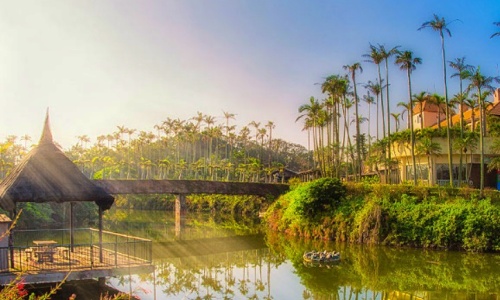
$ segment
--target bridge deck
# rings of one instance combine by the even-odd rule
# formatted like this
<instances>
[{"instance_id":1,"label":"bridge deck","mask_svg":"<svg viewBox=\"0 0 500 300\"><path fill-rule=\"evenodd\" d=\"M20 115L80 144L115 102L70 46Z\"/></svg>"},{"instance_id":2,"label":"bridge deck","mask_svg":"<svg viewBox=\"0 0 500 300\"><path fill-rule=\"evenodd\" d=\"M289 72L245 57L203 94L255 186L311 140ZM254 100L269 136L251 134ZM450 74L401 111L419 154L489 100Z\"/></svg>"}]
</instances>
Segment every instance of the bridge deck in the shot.
<instances>
[{"instance_id":1,"label":"bridge deck","mask_svg":"<svg viewBox=\"0 0 500 300\"><path fill-rule=\"evenodd\" d=\"M244 182L227 182L215 181L193 180L94 180L93 183L101 187L111 194L203 194L247 195L251 195L266 196L270 195L276 197L288 191L289 186L285 184L264 183Z\"/></svg>"}]
</instances>

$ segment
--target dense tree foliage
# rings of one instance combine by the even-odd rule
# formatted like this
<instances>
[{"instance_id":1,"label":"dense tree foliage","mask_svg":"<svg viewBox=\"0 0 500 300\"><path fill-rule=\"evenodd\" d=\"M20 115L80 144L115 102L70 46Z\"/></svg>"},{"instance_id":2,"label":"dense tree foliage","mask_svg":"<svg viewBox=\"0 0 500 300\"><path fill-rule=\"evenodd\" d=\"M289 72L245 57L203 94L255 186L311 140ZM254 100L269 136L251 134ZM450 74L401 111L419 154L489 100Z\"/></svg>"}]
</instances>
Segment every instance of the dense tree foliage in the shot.
<instances>
[{"instance_id":1,"label":"dense tree foliage","mask_svg":"<svg viewBox=\"0 0 500 300\"><path fill-rule=\"evenodd\" d=\"M117 131L106 135L97 136L95 143L91 144L91 140L87 135L78 136L78 143L70 147L66 154L89 178L98 179L197 179L227 181L240 181L269 182L275 180L272 176L273 172L281 172L286 168L296 171L308 169L310 152L301 145L290 143L272 136L272 131L275 126L272 121L263 126L258 122L252 122L237 133L236 126L229 124L233 115L225 112L225 120L218 124L215 117L198 113L198 115L188 120L168 119L155 127L156 133L149 131L139 131L121 126L117 126ZM29 151L26 142L32 139L26 136L20 139L15 136L9 136L6 141L0 144L0 178L5 177L12 167Z\"/></svg>"}]
</instances>

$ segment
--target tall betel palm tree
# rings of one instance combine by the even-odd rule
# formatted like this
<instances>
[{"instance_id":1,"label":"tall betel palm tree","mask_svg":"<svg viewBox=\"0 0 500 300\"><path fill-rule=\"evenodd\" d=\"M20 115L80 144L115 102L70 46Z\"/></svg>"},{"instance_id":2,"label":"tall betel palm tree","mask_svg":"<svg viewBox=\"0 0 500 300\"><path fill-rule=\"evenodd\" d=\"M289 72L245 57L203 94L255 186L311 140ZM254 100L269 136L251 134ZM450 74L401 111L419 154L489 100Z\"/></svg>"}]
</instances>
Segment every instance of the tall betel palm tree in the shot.
<instances>
[{"instance_id":1,"label":"tall betel palm tree","mask_svg":"<svg viewBox=\"0 0 500 300\"><path fill-rule=\"evenodd\" d=\"M378 82L372 85L370 80L368 84L370 87L365 86L365 88L369 88L377 97L377 118L378 116L378 106L379 102L378 99L380 95L381 103L380 101L382 112L382 124L383 136L385 139L386 133L385 128L384 105L384 99L382 91L381 83L383 82L381 75L380 65L384 59L384 57L379 48L375 46L370 44L370 52L361 56L368 58L370 58L365 61L371 62L377 65L378 78ZM378 85L376 92L375 90L375 85ZM378 138L378 126L377 128L377 140ZM377 127L378 125L378 119L377 121Z\"/></svg>"},{"instance_id":2,"label":"tall betel palm tree","mask_svg":"<svg viewBox=\"0 0 500 300\"><path fill-rule=\"evenodd\" d=\"M362 171L361 160L360 134L360 122L358 109L359 101L357 93L356 78L356 72L358 71L361 73L363 70L360 63L358 62L351 65L345 65L342 67L350 72L351 78L353 82L354 98L355 112L356 134L356 151L357 155L356 166L356 171L359 181L361 178Z\"/></svg>"},{"instance_id":3,"label":"tall betel palm tree","mask_svg":"<svg viewBox=\"0 0 500 300\"><path fill-rule=\"evenodd\" d=\"M225 127L226 139L229 140L229 133L230 129L229 122L230 119L235 119L235 114L224 111L223 110L223 114L226 121ZM225 154L226 158L229 158L229 151L228 147L229 143L226 142L226 150L225 148L226 153Z\"/></svg>"},{"instance_id":4,"label":"tall betel palm tree","mask_svg":"<svg viewBox=\"0 0 500 300\"><path fill-rule=\"evenodd\" d=\"M396 134L399 130L400 124L400 119L401 113L391 113L391 116L394 118L395 122L395 126Z\"/></svg>"},{"instance_id":5,"label":"tall betel palm tree","mask_svg":"<svg viewBox=\"0 0 500 300\"><path fill-rule=\"evenodd\" d=\"M415 105L418 105L418 109L420 122L420 130L423 130L423 125L424 121L423 118L424 102L426 102L428 100L429 96L427 92L423 91L418 94L413 95L413 99L411 99L416 101ZM412 118L411 122L413 122L413 112L410 112L412 116L410 117ZM440 123L441 122L438 122L438 126Z\"/></svg>"},{"instance_id":6,"label":"tall betel palm tree","mask_svg":"<svg viewBox=\"0 0 500 300\"><path fill-rule=\"evenodd\" d=\"M386 49L384 45L379 45L378 47L381 54L385 63L385 67L386 75L385 80L387 84L385 85L386 93L386 98L387 120L387 130L388 144L387 142L388 147L387 151L389 163L391 160L391 150L390 152L391 144L391 125L390 118L391 114L390 109L390 97L389 88L390 84L389 79L389 71L388 62L390 57L397 53L397 49L401 46L396 46L390 49ZM389 167L389 177L391 177L391 170ZM390 179L388 183L391 183Z\"/></svg>"},{"instance_id":7,"label":"tall betel palm tree","mask_svg":"<svg viewBox=\"0 0 500 300\"><path fill-rule=\"evenodd\" d=\"M313 154L317 154L313 157L315 158L315 163L319 163L320 159L318 151L319 147L318 137L319 135L318 131L318 127L321 121L321 113L322 109L320 104L318 100L311 96L308 103L304 104L299 107L298 112L302 114L297 117L296 121L304 117L305 119L305 128L312 129L313 150Z\"/></svg>"},{"instance_id":8,"label":"tall betel palm tree","mask_svg":"<svg viewBox=\"0 0 500 300\"><path fill-rule=\"evenodd\" d=\"M333 147L330 147L334 169L335 176L340 177L341 159L344 149L342 149L340 140L341 116L348 118L347 114L342 114L347 96L349 91L349 80L348 75L331 75L326 78L325 82L321 86L322 93L327 93L329 97L326 107L329 111L330 127L330 133L334 135L330 140L333 141ZM350 128L343 126L343 132L345 132ZM342 146L344 143L344 139L343 137Z\"/></svg>"},{"instance_id":9,"label":"tall betel palm tree","mask_svg":"<svg viewBox=\"0 0 500 300\"><path fill-rule=\"evenodd\" d=\"M407 116L407 129L410 129L410 121L412 121L412 108L410 107L410 103L404 102L400 102L396 105L399 107L402 107L403 109L401 118L404 119L404 115L406 112Z\"/></svg>"},{"instance_id":10,"label":"tall betel palm tree","mask_svg":"<svg viewBox=\"0 0 500 300\"><path fill-rule=\"evenodd\" d=\"M428 95L428 100L432 103L436 105L438 114L437 116L438 122L438 127L440 130L441 126L441 117L444 112L446 115L446 109L445 107L443 112L443 108L445 105L445 98L440 95L436 93L435 93L431 95ZM453 126L453 124L449 124L452 126Z\"/></svg>"},{"instance_id":11,"label":"tall betel palm tree","mask_svg":"<svg viewBox=\"0 0 500 300\"><path fill-rule=\"evenodd\" d=\"M465 63L465 57L457 58L453 61L449 61L449 66L457 71L457 72L451 75L451 77L459 77L459 88L460 92L455 98L457 101L459 106L460 120L460 139L463 140L464 138L464 116L463 112L465 103L464 105L465 96L463 90L463 80L467 79L470 75L470 71L472 70L472 66ZM463 156L462 148L460 148L458 181L459 187L462 183Z\"/></svg>"},{"instance_id":12,"label":"tall betel palm tree","mask_svg":"<svg viewBox=\"0 0 500 300\"><path fill-rule=\"evenodd\" d=\"M453 185L453 171L452 156L451 135L450 131L451 123L451 118L449 104L447 85L446 61L445 50L444 33L447 33L450 38L451 36L451 32L448 28L449 23L446 22L444 18L440 18L438 15L434 14L433 16L434 18L430 21L424 22L418 30L426 28L430 28L439 33L441 40L442 64L443 68L444 90L444 94L446 106L447 130L448 153L449 175L450 185Z\"/></svg>"},{"instance_id":13,"label":"tall betel palm tree","mask_svg":"<svg viewBox=\"0 0 500 300\"><path fill-rule=\"evenodd\" d=\"M413 52L407 50L405 51L397 51L395 63L399 66L401 70L406 70L407 72L408 85L409 107L412 108L413 106L412 98L411 81L411 75L412 71L416 69L416 65L422 63L421 58L413 57ZM414 184L417 185L415 150L415 136L413 123L411 120L410 125L410 136L411 152L414 180Z\"/></svg>"},{"instance_id":14,"label":"tall betel palm tree","mask_svg":"<svg viewBox=\"0 0 500 300\"><path fill-rule=\"evenodd\" d=\"M379 52L383 59L385 63L385 81L387 84L385 85L386 95L386 99L387 113L388 117L391 114L390 109L390 97L389 86L390 88L389 79L389 66L388 62L390 57L396 54L397 54L398 48L401 46L396 46L390 49L386 49L384 45L378 45ZM389 120L388 123L388 136L390 136L391 128Z\"/></svg>"},{"instance_id":15,"label":"tall betel palm tree","mask_svg":"<svg viewBox=\"0 0 500 300\"><path fill-rule=\"evenodd\" d=\"M335 173L337 177L340 175L340 130L339 132L340 124L340 107L343 96L347 93L348 85L347 79L339 75L329 75L321 85L322 93L326 93L328 96L324 103L327 114L327 135L328 145L331 145L329 153L331 157L330 161L331 167L331 174Z\"/></svg>"},{"instance_id":16,"label":"tall betel palm tree","mask_svg":"<svg viewBox=\"0 0 500 300\"><path fill-rule=\"evenodd\" d=\"M274 122L270 121L269 120L265 126L269 131L268 148L269 155L268 160L268 167L272 166L271 165L272 157L272 149L271 151L272 143L272 131L275 127L275 126Z\"/></svg>"},{"instance_id":17,"label":"tall betel palm tree","mask_svg":"<svg viewBox=\"0 0 500 300\"><path fill-rule=\"evenodd\" d=\"M368 127L367 131L368 135L368 152L370 152L371 146L371 138L372 140L371 131L371 121L370 123L371 117L371 105L375 103L374 97L370 95L370 91L367 91L367 94L363 96L363 100L367 103L368 107L368 119L367 117L368 123Z\"/></svg>"},{"instance_id":18,"label":"tall betel palm tree","mask_svg":"<svg viewBox=\"0 0 500 300\"><path fill-rule=\"evenodd\" d=\"M376 95L376 137L378 141L379 139L379 106L380 102L379 100L381 95L382 87L379 82L375 83L371 82L373 81L368 81L368 82L364 87L370 92ZM381 121L385 123L383 120Z\"/></svg>"},{"instance_id":19,"label":"tall betel palm tree","mask_svg":"<svg viewBox=\"0 0 500 300\"><path fill-rule=\"evenodd\" d=\"M495 88L491 85L494 81L500 83L500 77L489 77L485 76L480 72L480 68L478 66L471 74L471 75L468 79L470 83L466 91L476 90L479 105L480 115L480 120L479 125L480 123L479 145L480 149L480 197L482 198L484 194L484 137L485 133L484 110L484 101L483 92L486 90L492 91Z\"/></svg>"}]
</instances>

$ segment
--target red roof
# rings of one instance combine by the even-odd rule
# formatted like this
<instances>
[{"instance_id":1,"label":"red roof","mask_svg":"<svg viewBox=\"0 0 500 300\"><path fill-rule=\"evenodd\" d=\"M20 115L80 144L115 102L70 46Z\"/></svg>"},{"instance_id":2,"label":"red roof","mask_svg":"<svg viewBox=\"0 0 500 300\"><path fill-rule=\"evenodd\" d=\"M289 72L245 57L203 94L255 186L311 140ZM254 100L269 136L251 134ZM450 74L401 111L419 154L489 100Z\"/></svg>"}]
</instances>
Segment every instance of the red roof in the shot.
<instances>
[{"instance_id":1,"label":"red roof","mask_svg":"<svg viewBox=\"0 0 500 300\"><path fill-rule=\"evenodd\" d=\"M438 105L431 101L426 100L423 103L417 102L413 110L413 114L418 114L422 111L421 110L424 112L438 112ZM441 104L441 112L444 112L445 110L446 105L445 104ZM420 108L423 107L423 109Z\"/></svg>"}]
</instances>

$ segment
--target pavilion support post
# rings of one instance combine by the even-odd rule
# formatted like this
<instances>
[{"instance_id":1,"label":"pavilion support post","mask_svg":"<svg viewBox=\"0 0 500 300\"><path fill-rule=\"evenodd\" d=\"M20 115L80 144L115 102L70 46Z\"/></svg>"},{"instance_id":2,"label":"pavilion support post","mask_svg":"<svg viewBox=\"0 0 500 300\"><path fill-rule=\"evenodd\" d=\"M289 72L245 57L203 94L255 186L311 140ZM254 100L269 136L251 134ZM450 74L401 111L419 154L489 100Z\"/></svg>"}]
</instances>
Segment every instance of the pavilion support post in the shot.
<instances>
[{"instance_id":1,"label":"pavilion support post","mask_svg":"<svg viewBox=\"0 0 500 300\"><path fill-rule=\"evenodd\" d=\"M10 260L11 268L14 268L14 250L13 245L14 241L13 232L13 228L10 228L8 238L8 245L10 253ZM15 207L13 211L12 210L12 215L10 216L11 220L15 220L17 214L17 210Z\"/></svg>"},{"instance_id":2,"label":"pavilion support post","mask_svg":"<svg viewBox=\"0 0 500 300\"><path fill-rule=\"evenodd\" d=\"M74 252L74 222L73 218L74 202L70 202L70 214L69 218L70 228L70 248L71 252Z\"/></svg>"},{"instance_id":3,"label":"pavilion support post","mask_svg":"<svg viewBox=\"0 0 500 300\"><path fill-rule=\"evenodd\" d=\"M98 228L99 230L99 260L101 264L103 262L103 258L102 239L102 234L103 228L102 224L103 214L103 209L99 206L98 212L99 212Z\"/></svg>"},{"instance_id":4,"label":"pavilion support post","mask_svg":"<svg viewBox=\"0 0 500 300\"><path fill-rule=\"evenodd\" d=\"M186 198L185 194L178 194L176 195L175 206L175 233L176 237L180 239L181 238L182 228L183 228L185 224L186 204Z\"/></svg>"}]
</instances>

